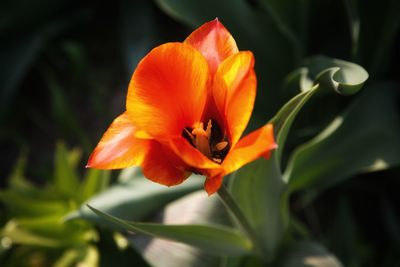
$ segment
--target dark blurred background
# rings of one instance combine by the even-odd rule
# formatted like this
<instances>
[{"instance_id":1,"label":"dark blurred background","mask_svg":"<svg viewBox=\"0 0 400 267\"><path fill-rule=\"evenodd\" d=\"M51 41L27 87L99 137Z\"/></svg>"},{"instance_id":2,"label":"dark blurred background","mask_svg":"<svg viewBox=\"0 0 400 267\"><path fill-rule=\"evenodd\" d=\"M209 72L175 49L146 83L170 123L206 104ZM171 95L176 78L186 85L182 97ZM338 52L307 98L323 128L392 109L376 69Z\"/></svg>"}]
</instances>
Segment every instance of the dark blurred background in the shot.
<instances>
[{"instance_id":1,"label":"dark blurred background","mask_svg":"<svg viewBox=\"0 0 400 267\"><path fill-rule=\"evenodd\" d=\"M259 83L254 122L249 127L254 127L269 120L282 105L298 92L285 88L285 77L296 68L302 66L306 57L319 54L354 62L364 67L371 74L366 86L383 82L399 84L400 37L398 33L400 22L400 1L392 0L375 1L335 0L311 1L304 0L288 1L245 0L227 1L210 0L198 1L120 1L14 0L1 0L0 5L0 158L1 187L6 187L8 174L21 153L28 154L26 175L37 184L44 184L52 174L53 155L56 142L62 139L69 147L81 147L85 160L113 118L124 111L128 83L138 61L152 48L164 42L182 41L196 27L216 17L225 25L235 38L240 50L254 50ZM310 229L314 237L321 240L348 266L399 266L400 262L400 215L397 197L399 185L399 161L388 170L367 174L361 174L346 180L322 193L312 205L296 210L296 196L293 201L293 209ZM289 138L287 156L298 145L314 136L358 97L329 96L317 96L301 113ZM86 162L81 162L82 171Z\"/></svg>"},{"instance_id":2,"label":"dark blurred background","mask_svg":"<svg viewBox=\"0 0 400 267\"><path fill-rule=\"evenodd\" d=\"M23 148L29 150L29 177L36 177L39 181L50 174L53 150L57 140L65 140L69 145L82 147L87 155L96 143L102 132L109 124L115 116L124 111L125 97L128 82L138 61L153 47L164 42L182 40L190 30L169 18L150 1L119 1L114 4L91 1L2 1L0 29L1 35L0 71L1 91L1 145L1 173L7 174ZM2 186L7 182L2 178Z\"/></svg>"}]
</instances>

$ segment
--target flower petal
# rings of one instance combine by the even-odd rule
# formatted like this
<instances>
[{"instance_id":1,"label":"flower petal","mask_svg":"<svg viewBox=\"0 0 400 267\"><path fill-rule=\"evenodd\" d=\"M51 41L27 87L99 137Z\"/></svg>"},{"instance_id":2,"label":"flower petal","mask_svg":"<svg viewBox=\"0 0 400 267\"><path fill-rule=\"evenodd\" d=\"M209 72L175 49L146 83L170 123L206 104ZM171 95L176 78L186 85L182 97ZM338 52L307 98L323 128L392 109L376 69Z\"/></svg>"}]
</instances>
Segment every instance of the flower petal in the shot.
<instances>
[{"instance_id":1,"label":"flower petal","mask_svg":"<svg viewBox=\"0 0 400 267\"><path fill-rule=\"evenodd\" d=\"M190 34L184 42L188 43L198 50L207 60L212 74L215 73L220 63L230 56L238 52L238 48L234 39L227 29L216 19L204 24Z\"/></svg>"},{"instance_id":2,"label":"flower petal","mask_svg":"<svg viewBox=\"0 0 400 267\"><path fill-rule=\"evenodd\" d=\"M178 159L168 148L157 142L153 142L151 145L147 155L145 159L142 164L142 170L145 177L155 182L165 185L169 186L176 185L181 183L187 178L191 175L191 172L185 169L185 164Z\"/></svg>"},{"instance_id":3,"label":"flower petal","mask_svg":"<svg viewBox=\"0 0 400 267\"><path fill-rule=\"evenodd\" d=\"M141 164L149 149L150 143L155 141L148 139L144 139L136 138L135 135L137 128L132 122L127 114L125 113L116 118L112 123L92 153L88 161L87 167L90 167L100 169L111 169L124 168Z\"/></svg>"},{"instance_id":4,"label":"flower petal","mask_svg":"<svg viewBox=\"0 0 400 267\"><path fill-rule=\"evenodd\" d=\"M189 144L187 140L182 137L177 137L170 140L169 144L171 148L180 159L192 168L197 171L201 171L201 169L221 169L221 166L209 159L205 156L198 150Z\"/></svg>"},{"instance_id":5,"label":"flower petal","mask_svg":"<svg viewBox=\"0 0 400 267\"><path fill-rule=\"evenodd\" d=\"M167 139L172 135L181 135L182 131L185 127L191 127L194 123L199 121L203 112L207 97L207 89L210 77L207 62L199 52L189 45L180 43L168 43L157 47L150 52L139 64L132 77L129 87L126 104L128 113L134 123L141 129L158 140Z\"/></svg>"},{"instance_id":6,"label":"flower petal","mask_svg":"<svg viewBox=\"0 0 400 267\"><path fill-rule=\"evenodd\" d=\"M228 58L220 65L214 78L213 91L214 100L217 107L223 118L225 118L225 129L227 129L231 142L232 146L234 146L245 129L250 118L254 105L256 93L256 87L257 83L255 73L253 69L254 65L254 59L253 54L249 51L242 51Z\"/></svg>"},{"instance_id":7,"label":"flower petal","mask_svg":"<svg viewBox=\"0 0 400 267\"><path fill-rule=\"evenodd\" d=\"M240 140L232 150L228 154L222 163L222 168L223 166L226 175L230 173L235 171L244 165L253 161L257 159L262 156L267 158L270 154L271 150L276 148L277 146L274 140L273 129L272 124L268 124L264 126L249 134Z\"/></svg>"},{"instance_id":8,"label":"flower petal","mask_svg":"<svg viewBox=\"0 0 400 267\"><path fill-rule=\"evenodd\" d=\"M221 186L223 179L223 175L219 174L221 175L219 175L212 177L207 177L204 185L205 189L209 196L213 194L218 191Z\"/></svg>"}]
</instances>

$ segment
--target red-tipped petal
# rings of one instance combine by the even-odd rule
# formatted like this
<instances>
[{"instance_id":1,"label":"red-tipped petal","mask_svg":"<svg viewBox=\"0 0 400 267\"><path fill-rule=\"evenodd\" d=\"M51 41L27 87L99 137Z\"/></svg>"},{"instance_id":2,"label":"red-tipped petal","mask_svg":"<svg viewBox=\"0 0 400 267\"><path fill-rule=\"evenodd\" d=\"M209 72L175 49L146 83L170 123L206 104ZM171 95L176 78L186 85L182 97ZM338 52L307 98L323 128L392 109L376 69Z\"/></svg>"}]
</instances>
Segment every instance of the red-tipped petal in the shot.
<instances>
[{"instance_id":1,"label":"red-tipped petal","mask_svg":"<svg viewBox=\"0 0 400 267\"><path fill-rule=\"evenodd\" d=\"M238 48L234 39L227 29L220 23L218 19L214 20L204 24L191 33L184 42L188 43L198 50L207 60L212 74L215 73L220 63L230 56L238 52Z\"/></svg>"},{"instance_id":2,"label":"red-tipped petal","mask_svg":"<svg viewBox=\"0 0 400 267\"><path fill-rule=\"evenodd\" d=\"M102 169L111 169L124 168L136 165L140 165L148 152L150 144L155 141L148 139L141 139L134 137L137 129L126 113L124 113L116 118L112 123L92 153L88 161L87 167Z\"/></svg>"}]
</instances>

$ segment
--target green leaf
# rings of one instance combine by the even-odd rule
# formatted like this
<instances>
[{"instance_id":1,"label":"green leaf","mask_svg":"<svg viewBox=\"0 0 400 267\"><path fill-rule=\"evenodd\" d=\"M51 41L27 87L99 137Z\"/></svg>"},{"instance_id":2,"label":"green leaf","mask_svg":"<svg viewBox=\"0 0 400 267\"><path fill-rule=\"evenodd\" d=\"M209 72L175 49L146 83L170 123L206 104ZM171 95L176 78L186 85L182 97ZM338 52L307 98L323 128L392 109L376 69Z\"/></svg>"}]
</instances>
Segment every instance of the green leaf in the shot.
<instances>
[{"instance_id":1,"label":"green leaf","mask_svg":"<svg viewBox=\"0 0 400 267\"><path fill-rule=\"evenodd\" d=\"M97 242L96 241L96 246L100 252L100 263L99 267L106 267L110 266L127 267L137 266L144 267L150 267L143 258L144 255L142 255L135 249L131 247L127 243L126 236L121 234L118 232L111 231L105 228L99 228L99 238ZM158 263L160 258L163 257L158 257ZM173 251L166 249L170 252Z\"/></svg>"},{"instance_id":2,"label":"green leaf","mask_svg":"<svg viewBox=\"0 0 400 267\"><path fill-rule=\"evenodd\" d=\"M93 267L99 266L99 253L98 249L94 246L87 246L84 258L76 265L80 266L84 266Z\"/></svg>"},{"instance_id":3,"label":"green leaf","mask_svg":"<svg viewBox=\"0 0 400 267\"><path fill-rule=\"evenodd\" d=\"M228 215L225 211L224 207L217 194L209 196L202 189L184 196L170 203L151 218L153 222L165 224L218 224L229 225L230 221ZM140 252L149 264L154 267L169 266L189 266L194 267L211 266L219 266L220 259L216 256L205 253L191 246L163 239L155 238L142 235L134 235L129 238L130 243L136 250ZM159 258L163 258L161 263Z\"/></svg>"},{"instance_id":4,"label":"green leaf","mask_svg":"<svg viewBox=\"0 0 400 267\"><path fill-rule=\"evenodd\" d=\"M262 248L265 257L267 261L272 259L286 227L286 220L288 211L283 197L286 186L282 179L279 157L282 152L287 134L294 119L298 112L315 91L314 89L297 96L286 104L271 121L274 125L274 130L278 146L278 150L273 152L269 160L260 159L238 170L232 177L230 187L232 194L252 226L259 235Z\"/></svg>"},{"instance_id":5,"label":"green leaf","mask_svg":"<svg viewBox=\"0 0 400 267\"><path fill-rule=\"evenodd\" d=\"M80 204L87 200L91 197L98 193L99 193L106 189L109 184L110 180L110 171L106 171L93 169L88 169L85 177L80 188L81 196L81 198L79 202Z\"/></svg>"},{"instance_id":6,"label":"green leaf","mask_svg":"<svg viewBox=\"0 0 400 267\"><path fill-rule=\"evenodd\" d=\"M55 216L50 215L46 216L32 218L14 219L15 224L21 229L31 232L33 234L40 236L44 238L48 238L60 240L60 244L67 245L80 245L84 243L88 240L93 240L96 236L95 232L90 229L89 225L85 222L68 222L64 223L62 220L62 215Z\"/></svg>"},{"instance_id":7,"label":"green leaf","mask_svg":"<svg viewBox=\"0 0 400 267\"><path fill-rule=\"evenodd\" d=\"M269 160L260 159L240 169L232 176L230 188L234 197L259 236L267 260L272 259L280 240L287 225L288 216L287 199L285 196L286 185L283 181L280 163L280 159L287 135L296 116L308 99L317 91L318 85L311 89L296 96L285 105L281 109L270 122L274 124L274 132L278 146L278 150L273 152Z\"/></svg>"},{"instance_id":8,"label":"green leaf","mask_svg":"<svg viewBox=\"0 0 400 267\"><path fill-rule=\"evenodd\" d=\"M80 142L86 150L89 150L91 146L88 138L82 127L79 124L75 110L71 108L68 97L65 92L66 90L63 85L56 73L50 66L44 65L40 70L44 80L46 82L49 92L51 100L50 102L51 106L51 114L53 117L57 127L63 132L71 135L78 138Z\"/></svg>"},{"instance_id":9,"label":"green leaf","mask_svg":"<svg viewBox=\"0 0 400 267\"><path fill-rule=\"evenodd\" d=\"M2 202L7 208L10 213L15 216L26 216L24 217L33 216L33 217L52 214L62 214L68 211L68 204L63 201L57 200L49 200L39 199L28 196L23 195L17 192L10 191L0 192L0 198Z\"/></svg>"},{"instance_id":10,"label":"green leaf","mask_svg":"<svg viewBox=\"0 0 400 267\"><path fill-rule=\"evenodd\" d=\"M305 91L310 89L309 84L320 84L321 89L328 90L332 90L332 89L338 93L346 95L354 94L360 90L369 76L365 69L359 65L339 59L330 58L323 56L314 56L304 61L305 68L304 66L301 71L302 72L301 79L299 83L301 90Z\"/></svg>"},{"instance_id":11,"label":"green leaf","mask_svg":"<svg viewBox=\"0 0 400 267\"><path fill-rule=\"evenodd\" d=\"M56 267L67 267L76 265L76 264L79 259L81 255L81 250L75 249L67 249L62 255L54 264L53 266Z\"/></svg>"},{"instance_id":12,"label":"green leaf","mask_svg":"<svg viewBox=\"0 0 400 267\"><path fill-rule=\"evenodd\" d=\"M48 216L33 217L18 219L15 220L16 223L20 228L31 231L41 236L45 236L49 237L58 238L68 231L68 225L62 223L62 215L46 215Z\"/></svg>"},{"instance_id":13,"label":"green leaf","mask_svg":"<svg viewBox=\"0 0 400 267\"><path fill-rule=\"evenodd\" d=\"M170 225L146 223L139 223L122 220L108 214L102 212L90 206L89 207L90 209L103 219L111 221L124 229L138 233L185 243L198 248L204 251L217 255L236 255L249 254L252 249L252 244L245 236L240 233L228 228L220 226L192 225Z\"/></svg>"},{"instance_id":14,"label":"green leaf","mask_svg":"<svg viewBox=\"0 0 400 267\"><path fill-rule=\"evenodd\" d=\"M319 244L305 241L303 241L293 245L287 249L281 258L282 263L278 266L287 267L344 267L338 260L335 256L328 252Z\"/></svg>"},{"instance_id":15,"label":"green leaf","mask_svg":"<svg viewBox=\"0 0 400 267\"><path fill-rule=\"evenodd\" d=\"M292 124L298 113L304 105L319 88L317 85L304 92L299 94L286 103L279 111L270 121L274 126L274 132L276 141L278 145L277 156L280 161L283 150L284 145L288 134Z\"/></svg>"},{"instance_id":16,"label":"green leaf","mask_svg":"<svg viewBox=\"0 0 400 267\"><path fill-rule=\"evenodd\" d=\"M25 178L25 168L27 160L28 152L24 149L23 149L18 158L16 163L15 163L10 175L8 178L8 185L7 190L15 192L19 192L24 195L32 193L37 193L38 190Z\"/></svg>"},{"instance_id":17,"label":"green leaf","mask_svg":"<svg viewBox=\"0 0 400 267\"><path fill-rule=\"evenodd\" d=\"M63 254L52 266L56 267L82 266L93 267L99 266L99 252L97 248L89 245L84 247L74 248L66 250Z\"/></svg>"},{"instance_id":18,"label":"green leaf","mask_svg":"<svg viewBox=\"0 0 400 267\"><path fill-rule=\"evenodd\" d=\"M68 196L76 196L77 190L79 186L79 179L74 164L75 162L69 156L69 154L64 144L59 141L56 146L55 164L54 177L54 182L57 189Z\"/></svg>"},{"instance_id":19,"label":"green leaf","mask_svg":"<svg viewBox=\"0 0 400 267\"><path fill-rule=\"evenodd\" d=\"M87 202L106 212L118 217L129 220L139 220L165 205L166 203L195 190L202 188L204 182L204 178L193 175L180 185L169 188L146 179L141 173L140 168L135 167L126 169L122 171L118 182L105 191L91 198ZM98 222L99 218L84 205L82 205L79 210L70 214L66 218L67 220L79 218L83 218L90 221Z\"/></svg>"},{"instance_id":20,"label":"green leaf","mask_svg":"<svg viewBox=\"0 0 400 267\"><path fill-rule=\"evenodd\" d=\"M303 92L299 94L286 103L270 121L274 126L274 132L278 145L278 149L273 152L269 160L260 159L237 171L233 176L230 186L231 191L241 208L259 236L267 260L271 260L287 226L288 222L288 195L287 186L281 171L281 156L285 146L286 138L293 122L298 113L308 100L318 91L324 89L328 89L347 94L354 93L361 88L367 76L356 78L349 78L355 69L362 73L365 72L361 67L355 64L333 59L329 59L324 57L318 57L310 61L312 72L299 72L299 74L314 74L316 81L311 81L312 77L301 75L292 75L290 82L294 83L294 79L299 85L306 84L313 87L304 88ZM332 68L332 63L338 65L334 71ZM310 80L306 83L301 80L306 78Z\"/></svg>"},{"instance_id":21,"label":"green leaf","mask_svg":"<svg viewBox=\"0 0 400 267\"><path fill-rule=\"evenodd\" d=\"M62 241L57 239L51 238L47 238L33 233L24 229L18 227L15 221L11 221L6 224L6 226L1 230L0 234L1 238L6 237L11 239L13 243L29 245L33 245L56 248L61 246Z\"/></svg>"},{"instance_id":22,"label":"green leaf","mask_svg":"<svg viewBox=\"0 0 400 267\"><path fill-rule=\"evenodd\" d=\"M269 160L260 159L251 163L245 167L238 170L232 177L231 183L230 187L232 194L257 234L258 234L266 260L271 260L279 243L286 225L283 221L283 216L282 212L287 212L286 207L280 207L284 204L282 201L285 185L281 178L281 174L277 159L274 153Z\"/></svg>"},{"instance_id":23,"label":"green leaf","mask_svg":"<svg viewBox=\"0 0 400 267\"><path fill-rule=\"evenodd\" d=\"M398 111L399 87L392 84L382 84L369 87L345 113L337 118L320 134L312 140L298 148L292 155L283 178L288 181L291 191L306 189L315 193L326 187L337 183L360 172L381 170L400 163L400 127L398 123L400 119Z\"/></svg>"}]
</instances>

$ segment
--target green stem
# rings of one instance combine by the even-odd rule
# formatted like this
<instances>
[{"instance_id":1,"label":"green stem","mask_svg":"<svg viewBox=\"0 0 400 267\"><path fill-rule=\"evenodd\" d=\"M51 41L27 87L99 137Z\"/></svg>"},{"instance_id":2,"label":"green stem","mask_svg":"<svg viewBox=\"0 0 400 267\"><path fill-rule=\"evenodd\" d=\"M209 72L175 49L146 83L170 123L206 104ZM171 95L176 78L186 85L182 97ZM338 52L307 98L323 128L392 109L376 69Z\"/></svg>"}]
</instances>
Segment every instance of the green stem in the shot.
<instances>
[{"instance_id":1,"label":"green stem","mask_svg":"<svg viewBox=\"0 0 400 267\"><path fill-rule=\"evenodd\" d=\"M262 255L257 236L249 222L244 214L235 201L230 193L227 189L225 185L222 185L218 191L218 194L221 199L223 203L229 211L236 221L243 229L251 240L254 246L255 250L258 254Z\"/></svg>"}]
</instances>

